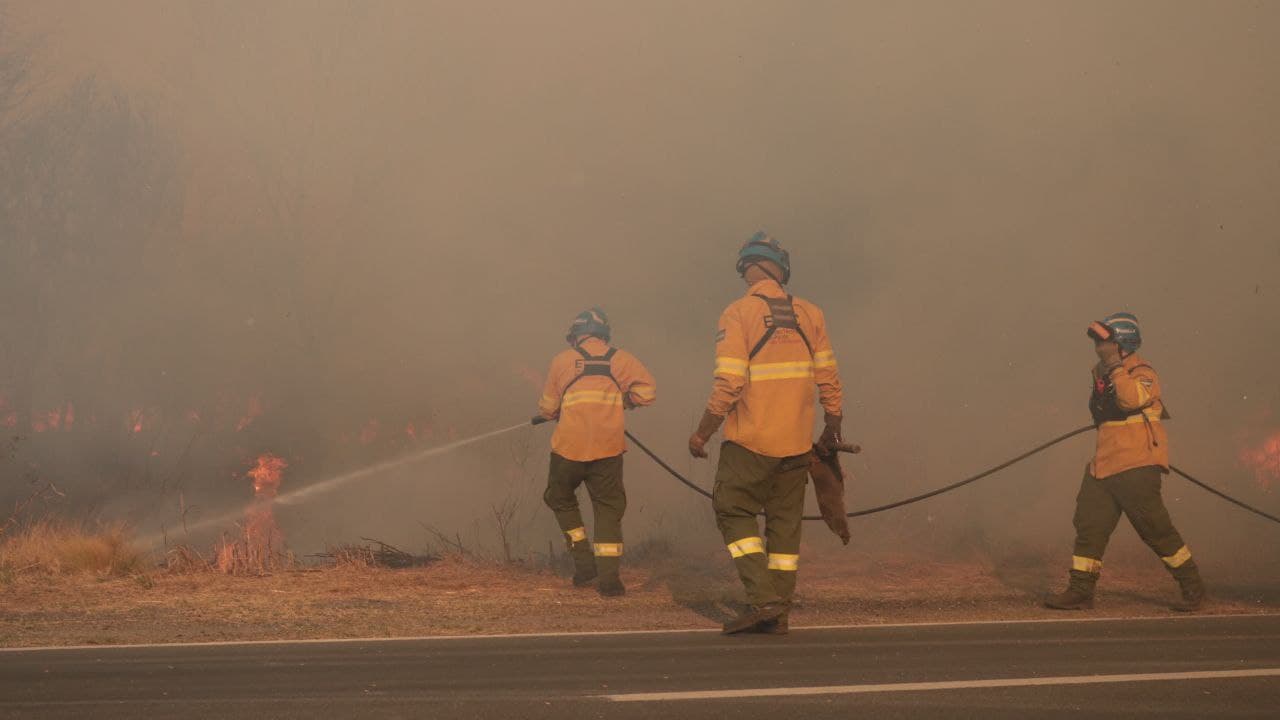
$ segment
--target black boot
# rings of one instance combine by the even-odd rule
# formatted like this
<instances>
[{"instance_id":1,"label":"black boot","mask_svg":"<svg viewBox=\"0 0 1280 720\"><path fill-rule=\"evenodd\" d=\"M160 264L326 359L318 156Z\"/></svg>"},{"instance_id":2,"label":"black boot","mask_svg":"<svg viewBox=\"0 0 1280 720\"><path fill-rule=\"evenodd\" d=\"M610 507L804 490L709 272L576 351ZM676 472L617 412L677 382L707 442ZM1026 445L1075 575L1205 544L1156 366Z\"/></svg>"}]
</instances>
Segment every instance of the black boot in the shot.
<instances>
[{"instance_id":1,"label":"black boot","mask_svg":"<svg viewBox=\"0 0 1280 720\"><path fill-rule=\"evenodd\" d=\"M598 574L595 559L590 542L584 540L574 543L570 548L570 552L573 559L575 571L573 577L573 583L575 587L584 587L596 579Z\"/></svg>"},{"instance_id":2,"label":"black boot","mask_svg":"<svg viewBox=\"0 0 1280 720\"><path fill-rule=\"evenodd\" d=\"M606 597L616 597L625 595L625 587L617 574L609 574L601 577L598 584L597 589L600 595Z\"/></svg>"},{"instance_id":3,"label":"black boot","mask_svg":"<svg viewBox=\"0 0 1280 720\"><path fill-rule=\"evenodd\" d=\"M761 606L750 606L735 618L725 623L723 629L723 634L733 634L755 629L761 623L775 620L786 612L786 606L782 603L769 603Z\"/></svg>"},{"instance_id":4,"label":"black boot","mask_svg":"<svg viewBox=\"0 0 1280 720\"><path fill-rule=\"evenodd\" d=\"M1098 577L1098 573L1088 573L1072 569L1070 573L1068 586L1064 592L1054 595L1047 596L1044 600L1044 604L1047 608L1062 610L1073 610L1092 609L1094 605L1094 591Z\"/></svg>"},{"instance_id":5,"label":"black boot","mask_svg":"<svg viewBox=\"0 0 1280 720\"><path fill-rule=\"evenodd\" d=\"M599 572L598 591L603 597L613 597L625 595L625 587L620 578L620 571L621 557L608 555L595 556L595 566Z\"/></svg>"},{"instance_id":6,"label":"black boot","mask_svg":"<svg viewBox=\"0 0 1280 720\"><path fill-rule=\"evenodd\" d=\"M781 635L785 635L789 633L789 613L785 612L774 619L763 621L759 623L755 626L754 631L761 634Z\"/></svg>"},{"instance_id":7,"label":"black boot","mask_svg":"<svg viewBox=\"0 0 1280 720\"><path fill-rule=\"evenodd\" d=\"M1194 612L1201 609L1205 601L1206 593L1204 584L1194 560L1188 560L1177 568L1170 568L1171 573L1180 586L1181 594L1181 599L1171 604L1169 608L1181 612Z\"/></svg>"}]
</instances>

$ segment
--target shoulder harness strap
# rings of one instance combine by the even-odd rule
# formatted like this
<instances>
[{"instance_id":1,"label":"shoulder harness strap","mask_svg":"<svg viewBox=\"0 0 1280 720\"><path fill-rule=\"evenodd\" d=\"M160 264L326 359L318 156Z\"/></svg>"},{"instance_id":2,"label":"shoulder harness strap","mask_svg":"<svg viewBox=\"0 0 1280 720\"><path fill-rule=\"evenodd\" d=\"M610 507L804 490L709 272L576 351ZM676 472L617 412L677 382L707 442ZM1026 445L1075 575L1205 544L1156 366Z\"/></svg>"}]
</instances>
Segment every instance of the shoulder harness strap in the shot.
<instances>
[{"instance_id":1,"label":"shoulder harness strap","mask_svg":"<svg viewBox=\"0 0 1280 720\"><path fill-rule=\"evenodd\" d=\"M765 319L766 331L752 349L749 354L748 360L753 359L769 342L778 328L783 328L796 331L804 343L811 357L814 353L812 345L799 324L794 305L792 296L788 295L784 298L773 298L757 293L752 293L767 304L770 313Z\"/></svg>"},{"instance_id":2,"label":"shoulder harness strap","mask_svg":"<svg viewBox=\"0 0 1280 720\"><path fill-rule=\"evenodd\" d=\"M622 390L621 386L613 375L611 369L611 362L618 349L611 346L605 354L598 356L593 356L580 346L573 347L582 357L583 368L581 373L566 385L563 392L567 392L570 387L584 377L591 376L597 376L606 377Z\"/></svg>"}]
</instances>

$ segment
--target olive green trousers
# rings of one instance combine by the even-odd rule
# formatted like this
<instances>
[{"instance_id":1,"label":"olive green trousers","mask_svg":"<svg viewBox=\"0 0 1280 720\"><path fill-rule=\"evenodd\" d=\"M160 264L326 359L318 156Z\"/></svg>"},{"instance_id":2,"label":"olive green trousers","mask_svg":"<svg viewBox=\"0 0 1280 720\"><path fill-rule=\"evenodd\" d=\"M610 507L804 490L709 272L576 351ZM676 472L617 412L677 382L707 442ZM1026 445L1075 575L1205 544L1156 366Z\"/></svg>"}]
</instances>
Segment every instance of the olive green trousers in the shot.
<instances>
[{"instance_id":1,"label":"olive green trousers","mask_svg":"<svg viewBox=\"0 0 1280 720\"><path fill-rule=\"evenodd\" d=\"M1105 550L1122 514L1127 517L1142 540L1156 553L1176 577L1183 566L1191 562L1191 554L1173 523L1161 495L1163 474L1159 466L1147 466L1132 469L1101 479L1095 478L1086 470L1077 498L1074 519L1076 534L1072 563L1073 570L1098 576Z\"/></svg>"},{"instance_id":2,"label":"olive green trousers","mask_svg":"<svg viewBox=\"0 0 1280 720\"><path fill-rule=\"evenodd\" d=\"M756 606L771 603L790 603L795 591L800 547L805 487L808 475L809 453L782 459L760 455L732 442L724 442L721 447L713 492L713 505L717 523L744 586L748 603ZM762 538L757 513L764 513L764 533Z\"/></svg>"},{"instance_id":3,"label":"olive green trousers","mask_svg":"<svg viewBox=\"0 0 1280 720\"><path fill-rule=\"evenodd\" d=\"M594 566L601 577L617 577L623 550L622 522L626 507L626 497L623 481L623 455L585 462L572 461L552 452L547 486L543 500L554 513L559 526L564 533L577 570L581 573ZM594 542L589 542L577 496L577 490L580 485L585 485L592 504L594 524Z\"/></svg>"}]
</instances>

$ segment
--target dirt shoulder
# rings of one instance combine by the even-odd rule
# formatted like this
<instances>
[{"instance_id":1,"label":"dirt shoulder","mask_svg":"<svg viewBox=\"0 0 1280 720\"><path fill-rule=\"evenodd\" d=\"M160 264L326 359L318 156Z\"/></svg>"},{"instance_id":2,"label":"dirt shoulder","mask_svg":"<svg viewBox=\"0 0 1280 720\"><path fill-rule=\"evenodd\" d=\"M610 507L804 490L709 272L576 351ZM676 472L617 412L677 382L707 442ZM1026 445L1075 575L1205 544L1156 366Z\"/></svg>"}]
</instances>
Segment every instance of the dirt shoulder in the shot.
<instances>
[{"instance_id":1,"label":"dirt shoulder","mask_svg":"<svg viewBox=\"0 0 1280 720\"><path fill-rule=\"evenodd\" d=\"M714 628L739 606L742 595L728 562L669 560L653 567L628 568L623 575L630 592L623 598L603 599L591 589L573 589L566 579L550 572L458 560L442 560L422 568L400 570L348 567L287 571L259 577L242 577L206 572L178 575L159 574L99 581L84 577L50 576L17 577L0 586L0 646L25 646L413 636L468 634ZM795 626L847 623L880 623L1064 617L1039 606L1041 592L1062 580L1039 564L1019 568L974 562L931 563L913 558L860 558L814 564L801 574L799 596L791 619ZM1094 618L1173 614L1165 607L1176 591L1168 576L1158 568L1114 568L1101 587ZM1280 582L1268 586L1218 586L1206 614L1280 612Z\"/></svg>"}]
</instances>

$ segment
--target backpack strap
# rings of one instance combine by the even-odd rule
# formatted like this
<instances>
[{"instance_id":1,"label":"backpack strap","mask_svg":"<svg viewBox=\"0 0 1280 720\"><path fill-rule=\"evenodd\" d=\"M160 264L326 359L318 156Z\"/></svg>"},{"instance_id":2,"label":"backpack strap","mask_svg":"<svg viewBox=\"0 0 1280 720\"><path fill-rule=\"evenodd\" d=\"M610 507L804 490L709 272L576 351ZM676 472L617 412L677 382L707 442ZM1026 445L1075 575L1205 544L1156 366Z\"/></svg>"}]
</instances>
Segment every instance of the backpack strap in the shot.
<instances>
[{"instance_id":1,"label":"backpack strap","mask_svg":"<svg viewBox=\"0 0 1280 720\"><path fill-rule=\"evenodd\" d=\"M622 388L612 373L611 362L618 349L611 346L605 354L598 356L594 356L578 345L573 348L582 356L583 370L564 387L563 393L584 377L591 376L607 377L621 392Z\"/></svg>"},{"instance_id":2,"label":"backpack strap","mask_svg":"<svg viewBox=\"0 0 1280 720\"><path fill-rule=\"evenodd\" d=\"M759 293L752 294L764 301L768 307L770 314L765 317L766 331L749 353L748 360L753 359L769 342L778 328L790 329L796 331L804 343L811 357L814 355L813 347L803 330L800 326L793 302L793 298L790 294L783 298L772 298Z\"/></svg>"}]
</instances>

